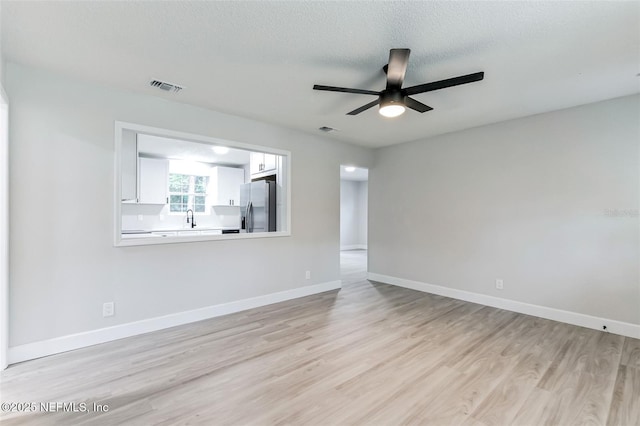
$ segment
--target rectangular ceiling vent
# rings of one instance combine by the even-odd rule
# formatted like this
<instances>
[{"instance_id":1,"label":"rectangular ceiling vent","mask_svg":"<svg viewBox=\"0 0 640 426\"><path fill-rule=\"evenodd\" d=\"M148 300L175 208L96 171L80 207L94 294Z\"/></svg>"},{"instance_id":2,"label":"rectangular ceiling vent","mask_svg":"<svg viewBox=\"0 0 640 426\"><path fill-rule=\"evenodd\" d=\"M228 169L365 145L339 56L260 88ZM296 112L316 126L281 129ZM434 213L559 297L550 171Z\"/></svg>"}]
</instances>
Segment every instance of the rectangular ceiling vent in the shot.
<instances>
[{"instance_id":1,"label":"rectangular ceiling vent","mask_svg":"<svg viewBox=\"0 0 640 426\"><path fill-rule=\"evenodd\" d=\"M169 92L177 93L183 89L183 87L175 84L158 80L152 80L150 83L151 86Z\"/></svg>"}]
</instances>

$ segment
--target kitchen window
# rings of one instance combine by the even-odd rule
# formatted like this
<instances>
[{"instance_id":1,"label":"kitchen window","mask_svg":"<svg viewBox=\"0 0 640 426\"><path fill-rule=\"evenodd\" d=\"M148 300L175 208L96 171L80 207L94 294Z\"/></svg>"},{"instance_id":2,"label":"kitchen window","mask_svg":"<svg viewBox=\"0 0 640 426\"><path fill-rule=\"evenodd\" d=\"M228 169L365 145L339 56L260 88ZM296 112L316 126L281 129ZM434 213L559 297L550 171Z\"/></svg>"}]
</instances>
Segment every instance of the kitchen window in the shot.
<instances>
[{"instance_id":1,"label":"kitchen window","mask_svg":"<svg viewBox=\"0 0 640 426\"><path fill-rule=\"evenodd\" d=\"M204 213L206 209L206 192L209 178L206 176L201 176L173 173L169 173L169 204L171 213L183 213L190 209L196 213Z\"/></svg>"}]
</instances>

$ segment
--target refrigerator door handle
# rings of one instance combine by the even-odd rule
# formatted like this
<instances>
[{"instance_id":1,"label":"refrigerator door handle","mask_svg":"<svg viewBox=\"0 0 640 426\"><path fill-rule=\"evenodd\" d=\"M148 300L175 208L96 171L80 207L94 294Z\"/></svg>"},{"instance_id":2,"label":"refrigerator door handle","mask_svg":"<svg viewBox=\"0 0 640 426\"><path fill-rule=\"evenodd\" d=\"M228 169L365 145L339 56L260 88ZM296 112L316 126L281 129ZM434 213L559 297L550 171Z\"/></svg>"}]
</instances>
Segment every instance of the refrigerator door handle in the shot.
<instances>
[{"instance_id":1,"label":"refrigerator door handle","mask_svg":"<svg viewBox=\"0 0 640 426\"><path fill-rule=\"evenodd\" d=\"M244 228L246 232L249 232L248 218L249 214L249 203L248 201L244 210Z\"/></svg>"},{"instance_id":2,"label":"refrigerator door handle","mask_svg":"<svg viewBox=\"0 0 640 426\"><path fill-rule=\"evenodd\" d=\"M253 232L253 227L254 229L253 222L253 209L252 202L249 202L248 207L248 221L250 229L248 232Z\"/></svg>"}]
</instances>

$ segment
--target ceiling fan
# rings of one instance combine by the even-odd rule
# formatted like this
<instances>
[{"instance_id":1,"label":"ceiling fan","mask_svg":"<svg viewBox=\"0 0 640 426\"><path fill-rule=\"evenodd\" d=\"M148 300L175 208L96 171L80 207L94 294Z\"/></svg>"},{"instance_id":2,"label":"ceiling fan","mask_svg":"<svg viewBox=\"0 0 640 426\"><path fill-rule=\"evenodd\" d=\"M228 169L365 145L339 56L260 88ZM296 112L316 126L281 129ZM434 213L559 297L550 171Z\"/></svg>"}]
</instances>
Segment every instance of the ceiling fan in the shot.
<instances>
[{"instance_id":1,"label":"ceiling fan","mask_svg":"<svg viewBox=\"0 0 640 426\"><path fill-rule=\"evenodd\" d=\"M410 53L410 49L390 49L389 63L382 68L387 75L387 88L379 92L375 91L320 85L314 85L313 89L327 91L351 93L377 96L377 99L350 112L346 115L356 115L379 104L379 114L388 117L395 117L401 115L408 108L423 113L434 109L408 96L482 80L485 72L480 72L405 88L402 87Z\"/></svg>"}]
</instances>

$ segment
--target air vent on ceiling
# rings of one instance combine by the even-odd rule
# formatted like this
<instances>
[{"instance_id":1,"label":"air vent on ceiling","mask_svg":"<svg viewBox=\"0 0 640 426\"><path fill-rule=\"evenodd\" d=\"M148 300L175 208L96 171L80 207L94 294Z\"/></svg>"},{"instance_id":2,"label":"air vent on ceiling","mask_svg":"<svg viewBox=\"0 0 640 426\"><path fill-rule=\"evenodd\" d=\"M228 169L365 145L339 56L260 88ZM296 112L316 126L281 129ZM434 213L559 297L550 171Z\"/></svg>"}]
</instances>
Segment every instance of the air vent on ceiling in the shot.
<instances>
[{"instance_id":1,"label":"air vent on ceiling","mask_svg":"<svg viewBox=\"0 0 640 426\"><path fill-rule=\"evenodd\" d=\"M158 80L153 80L149 83L152 87L156 87L164 91L177 93L183 89L183 87L175 84Z\"/></svg>"},{"instance_id":2,"label":"air vent on ceiling","mask_svg":"<svg viewBox=\"0 0 640 426\"><path fill-rule=\"evenodd\" d=\"M323 126L319 128L320 131L328 133L329 132L337 131L338 130L330 127L324 126Z\"/></svg>"}]
</instances>

